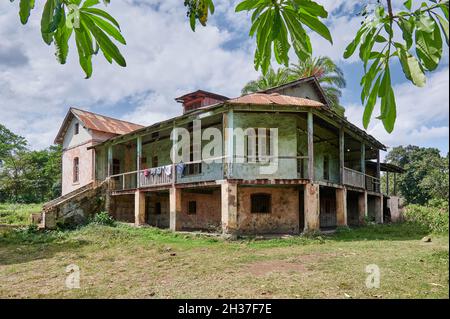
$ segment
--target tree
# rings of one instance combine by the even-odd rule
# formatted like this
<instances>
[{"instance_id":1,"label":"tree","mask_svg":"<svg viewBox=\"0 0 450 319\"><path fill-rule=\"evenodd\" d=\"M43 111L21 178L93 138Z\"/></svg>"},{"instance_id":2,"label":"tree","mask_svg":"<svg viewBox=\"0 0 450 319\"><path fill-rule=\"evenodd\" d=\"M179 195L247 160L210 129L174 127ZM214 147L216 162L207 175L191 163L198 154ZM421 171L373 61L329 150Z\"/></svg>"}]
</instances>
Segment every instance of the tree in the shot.
<instances>
[{"instance_id":1,"label":"tree","mask_svg":"<svg viewBox=\"0 0 450 319\"><path fill-rule=\"evenodd\" d=\"M438 149L432 148L425 148L409 145L405 147L401 146L393 148L386 157L386 161L399 166L406 171L398 176L398 187L401 194L409 203L419 204L424 205L432 199L438 199L448 201L449 172L448 163L448 157L441 157Z\"/></svg>"},{"instance_id":2,"label":"tree","mask_svg":"<svg viewBox=\"0 0 450 319\"><path fill-rule=\"evenodd\" d=\"M311 76L316 76L323 89L328 102L331 108L340 115L344 115L345 110L346 109L339 104L339 100L342 95L341 89L345 88L346 82L342 71L329 57L322 56L315 58L311 57L299 62L296 64L292 64L289 70L291 75L295 79Z\"/></svg>"},{"instance_id":3,"label":"tree","mask_svg":"<svg viewBox=\"0 0 450 319\"><path fill-rule=\"evenodd\" d=\"M23 202L42 202L60 196L61 190L61 146L52 146L47 149L38 151L31 151L26 148L27 143L24 138L13 133L4 126L0 124L0 159L1 163L0 168L0 201Z\"/></svg>"},{"instance_id":4,"label":"tree","mask_svg":"<svg viewBox=\"0 0 450 319\"><path fill-rule=\"evenodd\" d=\"M364 66L364 75L361 81L362 90L361 99L366 108L363 117L363 125L367 128L373 113L375 105L380 101L380 115L376 118L381 120L387 133L393 131L396 118L396 102L391 80L390 69L393 60L399 59L406 78L419 87L425 84L427 72L435 70L440 65L443 49L443 37L449 46L449 0L438 0L420 1L406 0L401 11L395 12L392 7L392 0L377 0L376 5L366 1L361 13L362 23L354 38L344 51L344 58L350 58L359 47L359 57ZM289 66L289 53L292 48L300 61L308 59L312 53L312 46L308 31L316 33L331 43L333 42L329 28L320 20L328 18L328 12L318 3L312 0L242 0L235 8L236 12L246 11L251 13L252 25L249 32L250 37L256 36L256 47L254 55L254 63L256 70L261 69L264 76L269 71L272 58L280 65ZM42 13L41 32L44 42L48 44L54 43L59 63L65 63L69 48L68 41L74 32L80 64L88 79L92 73L92 57L101 51L108 62L114 61L124 67L127 63L112 39L122 44L126 44L116 20L105 11L94 7L99 4L98 0L55 0L46 0ZM205 27L210 14L214 13L214 0L184 0L190 25L195 32L197 20ZM26 24L31 11L34 7L35 0L20 0L19 16L22 23ZM111 0L102 0L106 5Z\"/></svg>"},{"instance_id":5,"label":"tree","mask_svg":"<svg viewBox=\"0 0 450 319\"><path fill-rule=\"evenodd\" d=\"M267 75L262 75L256 80L248 82L244 87L241 92L243 94L253 93L256 92L274 87L285 84L291 81L292 79L287 68L280 68L276 71L271 67L266 74Z\"/></svg>"}]
</instances>

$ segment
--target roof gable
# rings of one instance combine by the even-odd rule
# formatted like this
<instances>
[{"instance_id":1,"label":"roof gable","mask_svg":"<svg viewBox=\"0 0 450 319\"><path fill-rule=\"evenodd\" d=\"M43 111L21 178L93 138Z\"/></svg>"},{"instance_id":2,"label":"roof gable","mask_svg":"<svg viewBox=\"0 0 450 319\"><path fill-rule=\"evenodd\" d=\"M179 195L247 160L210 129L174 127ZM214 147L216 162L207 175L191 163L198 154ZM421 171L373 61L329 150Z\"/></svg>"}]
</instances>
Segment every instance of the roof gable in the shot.
<instances>
[{"instance_id":1,"label":"roof gable","mask_svg":"<svg viewBox=\"0 0 450 319\"><path fill-rule=\"evenodd\" d=\"M257 93L268 93L266 94L274 93L278 93L283 94L282 92L287 89L291 89L293 88L302 86L306 84L312 85L318 96L321 103L328 105L328 102L325 93L322 88L318 80L315 76L309 76L311 77L306 77L275 87L260 91Z\"/></svg>"},{"instance_id":2,"label":"roof gable","mask_svg":"<svg viewBox=\"0 0 450 319\"><path fill-rule=\"evenodd\" d=\"M61 144L64 138L70 123L73 118L77 118L81 122L85 128L96 131L120 135L126 134L136 130L144 127L144 126L125 121L120 120L98 114L91 112L71 107L68 112L63 122L55 139L54 144Z\"/></svg>"}]
</instances>

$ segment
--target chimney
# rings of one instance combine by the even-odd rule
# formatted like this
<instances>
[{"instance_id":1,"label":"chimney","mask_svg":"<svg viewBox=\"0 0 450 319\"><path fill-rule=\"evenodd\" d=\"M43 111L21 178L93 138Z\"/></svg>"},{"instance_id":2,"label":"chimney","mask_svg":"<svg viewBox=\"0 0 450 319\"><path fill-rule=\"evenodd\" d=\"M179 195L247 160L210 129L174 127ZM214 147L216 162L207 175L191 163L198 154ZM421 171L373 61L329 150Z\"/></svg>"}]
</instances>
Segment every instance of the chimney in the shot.
<instances>
[{"instance_id":1,"label":"chimney","mask_svg":"<svg viewBox=\"0 0 450 319\"><path fill-rule=\"evenodd\" d=\"M229 98L224 96L201 90L197 90L199 91L192 92L177 98L175 100L183 105L183 114L194 110L199 108L204 107L222 102L228 100Z\"/></svg>"}]
</instances>

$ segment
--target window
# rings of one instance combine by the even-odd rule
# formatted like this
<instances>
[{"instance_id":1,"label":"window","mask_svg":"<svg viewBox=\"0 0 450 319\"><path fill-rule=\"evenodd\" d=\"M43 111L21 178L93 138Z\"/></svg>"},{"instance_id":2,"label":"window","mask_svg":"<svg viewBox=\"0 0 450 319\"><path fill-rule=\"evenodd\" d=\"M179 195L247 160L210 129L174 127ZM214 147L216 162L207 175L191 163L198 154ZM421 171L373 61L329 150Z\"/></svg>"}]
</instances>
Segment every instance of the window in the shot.
<instances>
[{"instance_id":1,"label":"window","mask_svg":"<svg viewBox=\"0 0 450 319\"><path fill-rule=\"evenodd\" d=\"M269 194L257 193L259 194L252 194L251 197L251 212L254 213L271 213L271 195Z\"/></svg>"},{"instance_id":2,"label":"window","mask_svg":"<svg viewBox=\"0 0 450 319\"><path fill-rule=\"evenodd\" d=\"M115 175L120 174L120 160L118 159L113 159L113 164L112 171L113 169L112 175Z\"/></svg>"},{"instance_id":3,"label":"window","mask_svg":"<svg viewBox=\"0 0 450 319\"><path fill-rule=\"evenodd\" d=\"M161 209L161 203L159 202L158 201L155 205L155 215L161 215L162 210Z\"/></svg>"},{"instance_id":4,"label":"window","mask_svg":"<svg viewBox=\"0 0 450 319\"><path fill-rule=\"evenodd\" d=\"M271 142L270 129L265 129L265 134L263 135L264 129L260 133L256 127L253 134L249 133L250 134L245 136L246 142L245 140L246 150L246 156L247 162L252 162L254 163L263 161L266 157L271 155ZM271 158L267 158L266 162L267 161Z\"/></svg>"},{"instance_id":5,"label":"window","mask_svg":"<svg viewBox=\"0 0 450 319\"><path fill-rule=\"evenodd\" d=\"M323 159L323 177L325 180L329 180L329 156L325 155Z\"/></svg>"},{"instance_id":6,"label":"window","mask_svg":"<svg viewBox=\"0 0 450 319\"><path fill-rule=\"evenodd\" d=\"M79 182L79 158L77 157L75 157L73 161L73 182L75 183Z\"/></svg>"},{"instance_id":7,"label":"window","mask_svg":"<svg viewBox=\"0 0 450 319\"><path fill-rule=\"evenodd\" d=\"M75 123L74 132L75 135L79 134L79 123Z\"/></svg>"},{"instance_id":8,"label":"window","mask_svg":"<svg viewBox=\"0 0 450 319\"><path fill-rule=\"evenodd\" d=\"M196 201L189 201L188 204L188 214L196 214L197 209L196 205Z\"/></svg>"}]
</instances>

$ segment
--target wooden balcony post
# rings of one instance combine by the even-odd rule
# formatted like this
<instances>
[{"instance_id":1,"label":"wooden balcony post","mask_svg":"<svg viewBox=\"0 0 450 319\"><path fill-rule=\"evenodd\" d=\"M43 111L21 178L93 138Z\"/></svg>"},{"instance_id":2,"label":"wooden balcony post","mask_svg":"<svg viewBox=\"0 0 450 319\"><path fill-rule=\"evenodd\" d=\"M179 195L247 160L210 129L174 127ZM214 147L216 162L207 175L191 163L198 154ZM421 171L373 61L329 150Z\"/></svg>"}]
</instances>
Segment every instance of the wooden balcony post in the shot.
<instances>
[{"instance_id":1,"label":"wooden balcony post","mask_svg":"<svg viewBox=\"0 0 450 319\"><path fill-rule=\"evenodd\" d=\"M386 171L386 195L389 196L389 185L390 187L389 182L389 171Z\"/></svg>"},{"instance_id":2,"label":"wooden balcony post","mask_svg":"<svg viewBox=\"0 0 450 319\"><path fill-rule=\"evenodd\" d=\"M377 150L377 177L380 181L380 150Z\"/></svg>"},{"instance_id":3,"label":"wooden balcony post","mask_svg":"<svg viewBox=\"0 0 450 319\"><path fill-rule=\"evenodd\" d=\"M141 167L142 149L142 137L140 136L137 137L136 158L136 168L137 172L136 187L139 188L140 188L140 173Z\"/></svg>"},{"instance_id":4,"label":"wooden balcony post","mask_svg":"<svg viewBox=\"0 0 450 319\"><path fill-rule=\"evenodd\" d=\"M108 162L107 167L108 173L108 177L112 175L113 165L113 154L112 145L109 145L107 151L107 160Z\"/></svg>"},{"instance_id":5,"label":"wooden balcony post","mask_svg":"<svg viewBox=\"0 0 450 319\"><path fill-rule=\"evenodd\" d=\"M361 167L361 171L363 175L363 188L366 188L365 177L366 172L365 157L366 157L365 152L365 144L363 141L361 144L361 164L360 162Z\"/></svg>"},{"instance_id":6,"label":"wooden balcony post","mask_svg":"<svg viewBox=\"0 0 450 319\"><path fill-rule=\"evenodd\" d=\"M344 177L345 157L345 134L343 128L341 127L339 131L339 152L340 180L341 184L344 184Z\"/></svg>"},{"instance_id":7,"label":"wooden balcony post","mask_svg":"<svg viewBox=\"0 0 450 319\"><path fill-rule=\"evenodd\" d=\"M223 168L225 178L229 178L232 177L232 171L234 156L234 133L233 135L234 127L234 114L232 109L226 113L223 114L223 123L224 155L224 170Z\"/></svg>"},{"instance_id":8,"label":"wooden balcony post","mask_svg":"<svg viewBox=\"0 0 450 319\"><path fill-rule=\"evenodd\" d=\"M314 155L313 134L313 116L312 112L308 112L307 117L307 127L308 147L308 177L310 181L314 181Z\"/></svg>"},{"instance_id":9,"label":"wooden balcony post","mask_svg":"<svg viewBox=\"0 0 450 319\"><path fill-rule=\"evenodd\" d=\"M397 196L397 182L396 177L397 175L395 171L394 174L394 182L393 195L396 196Z\"/></svg>"}]
</instances>

